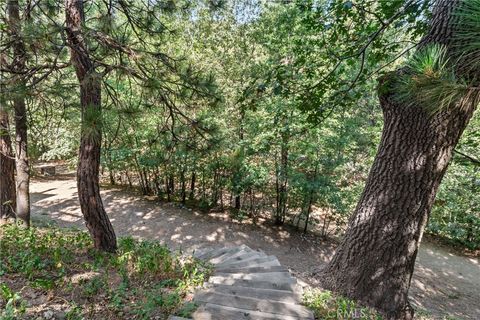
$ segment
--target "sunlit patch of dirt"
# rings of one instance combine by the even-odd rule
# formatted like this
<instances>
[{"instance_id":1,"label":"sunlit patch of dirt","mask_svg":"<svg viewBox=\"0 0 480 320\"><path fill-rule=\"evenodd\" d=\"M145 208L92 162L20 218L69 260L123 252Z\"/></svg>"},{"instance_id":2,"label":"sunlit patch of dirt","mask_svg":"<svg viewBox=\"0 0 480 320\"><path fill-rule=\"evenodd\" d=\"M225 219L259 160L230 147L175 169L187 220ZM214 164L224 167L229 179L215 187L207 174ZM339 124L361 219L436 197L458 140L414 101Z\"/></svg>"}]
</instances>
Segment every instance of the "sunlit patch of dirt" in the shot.
<instances>
[{"instance_id":1,"label":"sunlit patch of dirt","mask_svg":"<svg viewBox=\"0 0 480 320\"><path fill-rule=\"evenodd\" d=\"M171 203L162 203L151 197L144 197L134 190L126 190L120 187L107 187L101 192L108 213L118 235L130 235L140 238L156 239L175 249L194 251L197 248L208 246L247 245L254 249L259 249L271 255L276 255L282 264L290 269L294 275L307 284L313 286L318 285L314 275L331 257L336 245L336 241L311 234L304 234L291 227L285 226L280 227L271 225L266 219L258 220L255 225L251 220L236 221L228 212L206 213ZM417 308L426 310L436 319L442 319L448 315L463 319L480 320L480 267L477 255L464 256L426 239L420 248L410 294L412 301ZM34 219L42 223L52 222L60 226L73 226L85 228L78 204L74 175L65 177L43 178L34 182L32 186L32 199Z\"/></svg>"}]
</instances>

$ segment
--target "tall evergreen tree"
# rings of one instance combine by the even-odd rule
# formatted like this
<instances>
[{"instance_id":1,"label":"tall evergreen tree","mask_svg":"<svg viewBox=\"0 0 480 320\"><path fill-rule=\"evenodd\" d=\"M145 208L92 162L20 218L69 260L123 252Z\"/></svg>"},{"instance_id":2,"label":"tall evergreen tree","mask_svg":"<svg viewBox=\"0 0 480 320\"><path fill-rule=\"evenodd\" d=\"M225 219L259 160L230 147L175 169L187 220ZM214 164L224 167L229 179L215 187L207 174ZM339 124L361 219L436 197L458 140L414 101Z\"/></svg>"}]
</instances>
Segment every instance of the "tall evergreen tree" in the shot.
<instances>
[{"instance_id":1,"label":"tall evergreen tree","mask_svg":"<svg viewBox=\"0 0 480 320\"><path fill-rule=\"evenodd\" d=\"M12 44L13 52L13 57L10 69L14 75L13 85L15 90L13 101L15 129L16 187L16 215L26 226L30 226L30 196L29 192L30 176L30 172L27 145L28 147L27 136L27 110L25 100L24 91L26 84L22 74L26 72L26 49L21 34L21 22L19 10L19 2L16 0L9 0L7 5L9 28L9 32Z\"/></svg>"},{"instance_id":2,"label":"tall evergreen tree","mask_svg":"<svg viewBox=\"0 0 480 320\"><path fill-rule=\"evenodd\" d=\"M114 252L117 248L115 232L104 208L100 193L99 176L102 131L101 80L101 75L96 72L94 63L91 59L84 32L85 15L84 11L83 0L65 0L67 42L70 49L72 66L73 64L80 86L80 100L82 119L82 128L77 173L78 192L81 209L88 229L94 241L95 247L105 251Z\"/></svg>"},{"instance_id":3,"label":"tall evergreen tree","mask_svg":"<svg viewBox=\"0 0 480 320\"><path fill-rule=\"evenodd\" d=\"M408 302L408 293L419 245L439 186L452 156L453 151L479 102L478 80L480 73L480 47L477 40L480 33L480 0L439 0L435 4L429 30L420 43L417 53L406 66L382 78L379 89L379 96L384 118L384 128L379 148L363 193L350 220L348 229L332 260L322 272L322 280L325 287L361 301L382 311L388 319L413 319L413 311Z\"/></svg>"},{"instance_id":4,"label":"tall evergreen tree","mask_svg":"<svg viewBox=\"0 0 480 320\"><path fill-rule=\"evenodd\" d=\"M15 214L14 210L15 206L15 179L14 181L15 165L12 149L9 128L9 117L3 101L0 101L0 223L6 222L7 219L15 218Z\"/></svg>"}]
</instances>

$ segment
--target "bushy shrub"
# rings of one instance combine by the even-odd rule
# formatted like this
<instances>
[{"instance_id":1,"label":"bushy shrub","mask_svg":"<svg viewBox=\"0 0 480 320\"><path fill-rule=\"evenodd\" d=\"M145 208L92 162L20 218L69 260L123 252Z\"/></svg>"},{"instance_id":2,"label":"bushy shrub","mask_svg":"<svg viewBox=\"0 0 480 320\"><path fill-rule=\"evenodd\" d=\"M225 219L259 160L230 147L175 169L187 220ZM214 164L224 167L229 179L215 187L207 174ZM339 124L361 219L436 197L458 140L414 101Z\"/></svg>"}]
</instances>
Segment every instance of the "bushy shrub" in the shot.
<instances>
[{"instance_id":1,"label":"bushy shrub","mask_svg":"<svg viewBox=\"0 0 480 320\"><path fill-rule=\"evenodd\" d=\"M450 167L440 187L427 229L428 233L443 237L454 243L460 244L470 249L474 250L480 248L480 172L476 166L467 166L454 162Z\"/></svg>"}]
</instances>

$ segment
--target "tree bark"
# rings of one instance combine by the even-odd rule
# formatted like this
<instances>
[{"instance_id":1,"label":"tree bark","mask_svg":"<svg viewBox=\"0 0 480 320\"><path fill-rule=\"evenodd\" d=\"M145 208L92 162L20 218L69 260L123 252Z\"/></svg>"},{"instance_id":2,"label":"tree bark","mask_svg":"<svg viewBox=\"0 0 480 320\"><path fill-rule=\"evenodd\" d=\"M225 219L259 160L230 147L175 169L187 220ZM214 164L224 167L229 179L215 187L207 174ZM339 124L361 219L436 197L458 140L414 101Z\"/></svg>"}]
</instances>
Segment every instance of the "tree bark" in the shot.
<instances>
[{"instance_id":1,"label":"tree bark","mask_svg":"<svg viewBox=\"0 0 480 320\"><path fill-rule=\"evenodd\" d=\"M16 76L17 78L14 82L16 93L13 101L15 125L15 137L16 143L15 147L16 167L16 215L27 227L30 226L30 197L29 193L30 175L29 162L27 148L28 144L27 137L27 112L24 94L25 82L20 76ZM8 1L8 15L9 29L13 47L13 56L12 69L16 74L20 74L25 70L26 62L26 53L25 46L21 37L21 28L19 10L19 2L15 0Z\"/></svg>"},{"instance_id":2,"label":"tree bark","mask_svg":"<svg viewBox=\"0 0 480 320\"><path fill-rule=\"evenodd\" d=\"M95 248L105 251L112 252L116 251L117 245L114 230L104 208L100 194L99 179L99 172L102 134L101 119L101 77L96 73L94 64L90 57L82 32L82 26L84 22L83 0L66 0L65 4L66 10L66 20L67 42L70 48L71 60L80 84L80 100L82 115L82 125L77 176L78 195L82 212L88 229L94 241Z\"/></svg>"},{"instance_id":3,"label":"tree bark","mask_svg":"<svg viewBox=\"0 0 480 320\"><path fill-rule=\"evenodd\" d=\"M195 189L196 175L195 171L192 171L191 178L190 189L189 200L194 200L195 196Z\"/></svg>"},{"instance_id":4,"label":"tree bark","mask_svg":"<svg viewBox=\"0 0 480 320\"><path fill-rule=\"evenodd\" d=\"M378 91L384 118L384 126L380 145L363 192L352 217L345 235L333 258L322 272L321 279L324 288L332 290L376 308L384 314L387 319L413 319L413 310L408 303L408 292L420 241L438 189L454 150L479 101L478 94L468 94L456 105L432 115L419 105L400 103L391 89ZM441 43L450 49L452 33L452 11L460 2L456 0L441 0L436 5L431 24L431 29L421 42L421 47L433 43ZM389 81L398 76L401 71L389 75Z\"/></svg>"},{"instance_id":5,"label":"tree bark","mask_svg":"<svg viewBox=\"0 0 480 320\"><path fill-rule=\"evenodd\" d=\"M15 180L14 176L15 170L15 165L12 153L11 141L9 131L9 123L8 114L4 107L3 102L0 100L0 224L6 223L8 219L15 219L15 211L14 211L16 199L15 194Z\"/></svg>"},{"instance_id":6,"label":"tree bark","mask_svg":"<svg viewBox=\"0 0 480 320\"><path fill-rule=\"evenodd\" d=\"M287 212L288 188L288 161L289 147L288 149L289 136L288 129L287 132L281 132L281 139L280 162L279 167L277 170L277 182L276 186L277 190L277 204L275 220L275 225L282 225L284 224Z\"/></svg>"},{"instance_id":7,"label":"tree bark","mask_svg":"<svg viewBox=\"0 0 480 320\"><path fill-rule=\"evenodd\" d=\"M181 175L180 180L181 178L181 190L182 204L185 204L186 202L186 183L185 174L185 170L186 169L182 168Z\"/></svg>"}]
</instances>

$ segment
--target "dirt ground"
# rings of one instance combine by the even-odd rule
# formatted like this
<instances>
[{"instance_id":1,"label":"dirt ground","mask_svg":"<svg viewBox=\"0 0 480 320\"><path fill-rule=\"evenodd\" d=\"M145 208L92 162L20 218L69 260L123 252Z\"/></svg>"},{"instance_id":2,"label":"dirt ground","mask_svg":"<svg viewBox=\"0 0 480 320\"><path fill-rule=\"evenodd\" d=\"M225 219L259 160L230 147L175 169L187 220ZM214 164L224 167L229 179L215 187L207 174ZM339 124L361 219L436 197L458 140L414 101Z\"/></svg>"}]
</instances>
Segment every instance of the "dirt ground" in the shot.
<instances>
[{"instance_id":1,"label":"dirt ground","mask_svg":"<svg viewBox=\"0 0 480 320\"><path fill-rule=\"evenodd\" d=\"M172 248L191 251L198 247L234 245L245 244L255 249L260 249L269 254L274 255L302 281L315 287L316 281L313 275L331 256L335 248L335 242L323 240L312 235L305 235L285 227L259 226L233 221L225 215L209 215L180 207L175 204L159 203L121 188L106 187L102 192L105 206L118 236L130 235L140 238L159 240ZM432 242L424 241L421 246L417 260L410 293L412 302L420 310L425 310L436 319L443 319L449 316L456 319L480 319L480 264L478 258L462 256ZM63 175L45 179L35 180L31 186L34 223L53 222L61 227L84 226L78 203L75 180L73 175Z\"/></svg>"}]
</instances>

